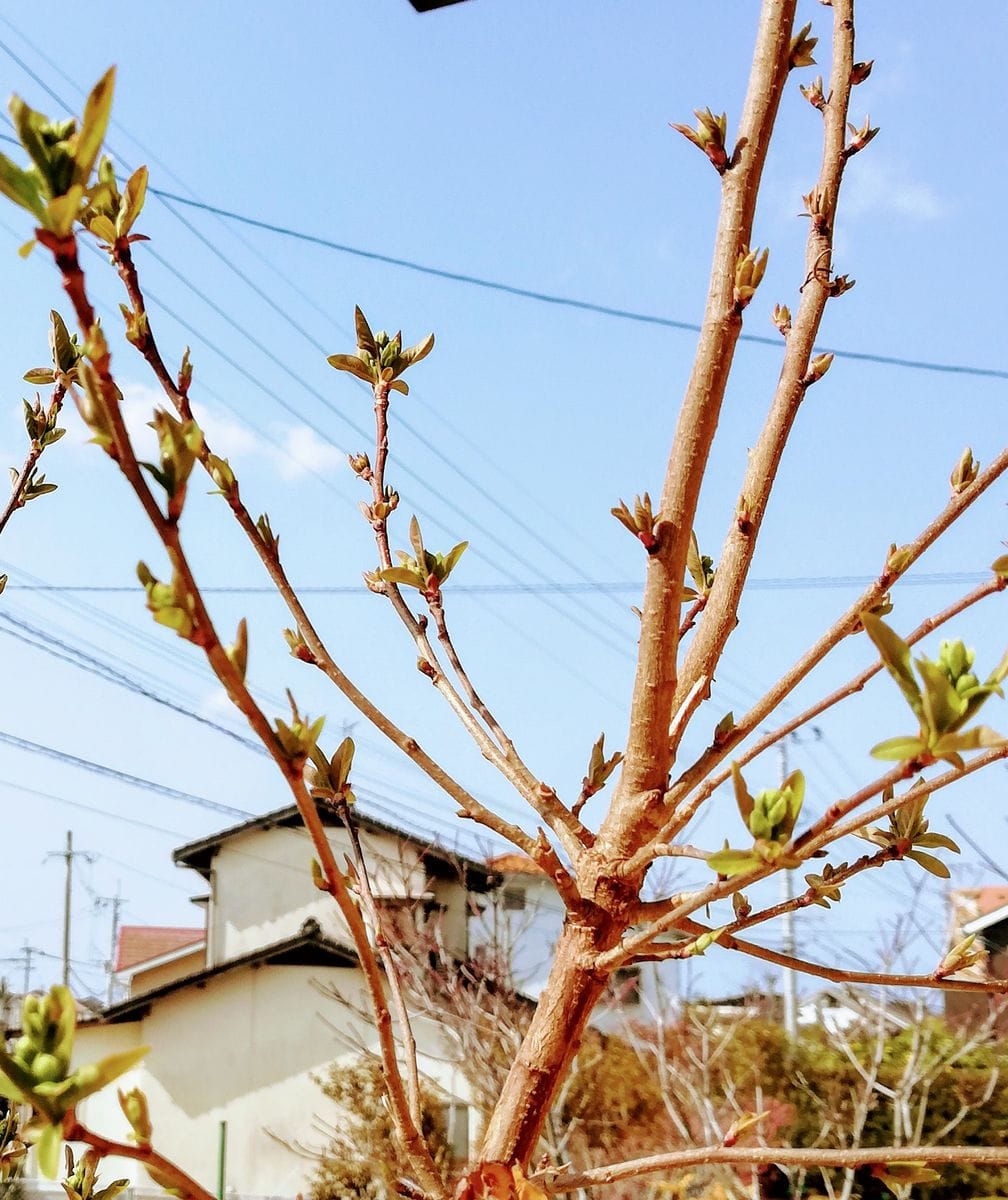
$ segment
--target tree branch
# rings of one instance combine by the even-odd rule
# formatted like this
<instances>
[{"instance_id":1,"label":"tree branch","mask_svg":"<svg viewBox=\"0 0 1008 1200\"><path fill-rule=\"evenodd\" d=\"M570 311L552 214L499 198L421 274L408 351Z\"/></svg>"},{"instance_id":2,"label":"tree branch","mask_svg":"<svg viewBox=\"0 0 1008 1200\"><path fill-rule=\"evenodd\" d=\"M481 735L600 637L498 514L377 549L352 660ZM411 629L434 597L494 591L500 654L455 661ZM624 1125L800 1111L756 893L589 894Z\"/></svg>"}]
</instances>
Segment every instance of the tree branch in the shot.
<instances>
[{"instance_id":1,"label":"tree branch","mask_svg":"<svg viewBox=\"0 0 1008 1200\"><path fill-rule=\"evenodd\" d=\"M700 677L712 677L729 637L738 622L738 608L752 562L760 529L788 438L809 385L809 366L828 300L833 293L831 273L835 216L845 162L846 126L854 61L853 0L833 0L833 46L828 98L824 108L823 158L815 194L817 213L812 216L806 250L806 277L795 319L786 339L783 365L767 420L750 454L736 512L742 514L730 526L707 602L682 666L676 693L681 700Z\"/></svg>"},{"instance_id":2,"label":"tree branch","mask_svg":"<svg viewBox=\"0 0 1008 1200\"><path fill-rule=\"evenodd\" d=\"M187 1200L216 1200L213 1194L205 1189L174 1163L157 1152L150 1144L144 1143L137 1145L113 1141L95 1133L69 1113L69 1119L64 1128L64 1136L67 1141L86 1144L101 1157L118 1157L140 1162L158 1177L157 1182L163 1187L173 1189Z\"/></svg>"},{"instance_id":3,"label":"tree branch","mask_svg":"<svg viewBox=\"0 0 1008 1200\"><path fill-rule=\"evenodd\" d=\"M622 771L609 813L602 824L597 843L606 855L618 860L638 849L644 837L653 836L664 819L660 808L639 799L666 787L674 750L667 735L675 707L682 582L701 483L716 429L742 321L735 295L736 265L741 254L749 250L757 194L782 91L789 71L789 50L796 0L764 0L760 15L752 68L740 121L735 154L722 175L722 200L714 246L711 278L699 342L680 412L661 496L657 546L649 556L642 606L640 646L631 706L630 726Z\"/></svg>"},{"instance_id":4,"label":"tree branch","mask_svg":"<svg viewBox=\"0 0 1008 1200\"><path fill-rule=\"evenodd\" d=\"M820 1146L810 1149L774 1147L727 1147L716 1145L655 1155L578 1173L555 1176L549 1171L533 1176L531 1182L548 1188L552 1194L616 1183L654 1173L701 1165L757 1166L772 1163L783 1167L826 1168L855 1168L868 1165L912 1161L933 1164L995 1166L1008 1165L1008 1147L938 1146L890 1146L873 1148L831 1149Z\"/></svg>"}]
</instances>

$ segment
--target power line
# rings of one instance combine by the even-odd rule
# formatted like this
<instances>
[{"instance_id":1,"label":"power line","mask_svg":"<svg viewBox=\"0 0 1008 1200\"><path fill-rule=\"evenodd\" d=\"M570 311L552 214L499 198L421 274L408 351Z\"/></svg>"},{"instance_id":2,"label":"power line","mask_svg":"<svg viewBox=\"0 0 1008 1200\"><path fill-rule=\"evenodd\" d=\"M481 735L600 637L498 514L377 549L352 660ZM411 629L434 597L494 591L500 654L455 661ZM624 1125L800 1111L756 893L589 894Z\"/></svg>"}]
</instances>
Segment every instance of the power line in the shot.
<instances>
[{"instance_id":1,"label":"power line","mask_svg":"<svg viewBox=\"0 0 1008 1200\"><path fill-rule=\"evenodd\" d=\"M244 225L351 256L408 270L425 275L552 305L639 323L693 333L702 332L701 324L521 287L463 272L454 271L358 247L253 217L150 186L148 192L163 200L181 204ZM1008 379L1008 370L892 356L816 344L813 349L817 353L831 353L837 358L907 369L985 378ZM742 332L737 340L754 344L779 347L782 339ZM4 141L19 144L15 138L0 135ZM0 47L20 62L1 41Z\"/></svg>"},{"instance_id":2,"label":"power line","mask_svg":"<svg viewBox=\"0 0 1008 1200\"><path fill-rule=\"evenodd\" d=\"M250 812L152 781L28 740L0 730L0 742L28 752L39 755L175 800L242 820L248 819L255 815Z\"/></svg>"},{"instance_id":3,"label":"power line","mask_svg":"<svg viewBox=\"0 0 1008 1200\"><path fill-rule=\"evenodd\" d=\"M574 583L556 581L503 583L452 584L450 590L453 595L572 595L598 593L615 596L639 594L643 584L639 581L617 581ZM807 576L754 578L746 584L750 591L803 590L824 590L866 587L877 580L877 576L870 575L846 576ZM9 582L5 591L113 594L138 594L136 585L94 584L23 584ZM900 580L900 587L974 585L988 578L987 572L936 572L908 576ZM299 594L366 596L371 594L363 584L313 584L293 586ZM273 585L207 585L200 588L204 594L275 595Z\"/></svg>"},{"instance_id":4,"label":"power line","mask_svg":"<svg viewBox=\"0 0 1008 1200\"><path fill-rule=\"evenodd\" d=\"M4 628L0 624L0 632L28 646L117 686L139 695L209 728L229 738L255 753L262 755L268 753L261 744L147 688L124 673L70 645L51 634L1 612L0 622L14 628ZM15 631L19 629L33 636L26 637Z\"/></svg>"}]
</instances>

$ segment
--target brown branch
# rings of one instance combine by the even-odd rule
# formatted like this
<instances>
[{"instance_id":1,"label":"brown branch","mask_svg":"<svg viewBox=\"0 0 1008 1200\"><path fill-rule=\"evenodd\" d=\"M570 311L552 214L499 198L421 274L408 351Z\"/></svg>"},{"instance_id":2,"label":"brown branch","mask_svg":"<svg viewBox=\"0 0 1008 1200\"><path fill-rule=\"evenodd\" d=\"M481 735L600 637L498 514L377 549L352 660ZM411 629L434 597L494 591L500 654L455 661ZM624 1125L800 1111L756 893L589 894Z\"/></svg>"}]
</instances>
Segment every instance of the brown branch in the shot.
<instances>
[{"instance_id":1,"label":"brown branch","mask_svg":"<svg viewBox=\"0 0 1008 1200\"><path fill-rule=\"evenodd\" d=\"M168 1189L173 1189L187 1200L215 1200L214 1196L174 1163L160 1154L148 1142L137 1145L113 1141L96 1133L83 1124L70 1113L63 1131L66 1141L86 1144L101 1157L118 1157L140 1162L152 1173L156 1173L158 1184Z\"/></svg>"},{"instance_id":2,"label":"brown branch","mask_svg":"<svg viewBox=\"0 0 1008 1200\"><path fill-rule=\"evenodd\" d=\"M660 808L639 799L666 787L675 750L667 736L675 707L682 583L702 478L712 445L742 323L735 295L736 262L750 243L757 194L782 91L789 71L789 50L796 0L763 0L751 71L740 121L735 154L723 174L721 205L713 252L712 271L699 342L678 419L659 505L658 543L648 558L642 609L640 647L632 697L630 723L623 767L610 810L602 825L597 843L606 857L617 860L638 849L643 840L654 835L665 817Z\"/></svg>"},{"instance_id":3,"label":"brown branch","mask_svg":"<svg viewBox=\"0 0 1008 1200\"><path fill-rule=\"evenodd\" d=\"M734 761L741 768L792 733L832 707L862 690L866 683L883 669L883 662L879 660L792 719L761 737ZM995 575L942 611L924 620L904 640L911 647L945 623L986 597L1004 591L1008 585L1008 579L999 575ZM731 777L731 769L723 769L705 780L703 785L677 813L674 822L670 822L660 837L672 837L690 822L698 809L714 791ZM656 845L653 852L660 855L666 852Z\"/></svg>"},{"instance_id":4,"label":"brown branch","mask_svg":"<svg viewBox=\"0 0 1008 1200\"><path fill-rule=\"evenodd\" d=\"M993 1166L1008 1165L1008 1147L938 1146L911 1146L861 1147L853 1149L831 1149L820 1146L809 1149L764 1146L748 1147L716 1145L665 1153L596 1168L584 1172L556 1175L549 1171L532 1176L531 1183L547 1187L550 1193L561 1193L616 1183L648 1174L701 1165L757 1166L772 1163L783 1167L816 1168L855 1168L868 1165L913 1161L931 1164Z\"/></svg>"},{"instance_id":5,"label":"brown branch","mask_svg":"<svg viewBox=\"0 0 1008 1200\"><path fill-rule=\"evenodd\" d=\"M305 642L310 659L373 726L413 761L433 782L458 804L460 817L475 820L518 847L544 869L557 884L560 895L570 904L577 896L572 881L554 851L544 838L534 838L485 807L420 746L417 740L401 729L351 681L332 657L288 579L276 549L264 541L236 486L225 497L232 513L265 568ZM150 366L172 405L185 420L192 417L187 395L175 384L159 352L129 246L121 241L114 244L114 258L134 311L147 317L144 335L134 344ZM204 437L199 460L209 475L208 461L212 452Z\"/></svg>"},{"instance_id":6,"label":"brown branch","mask_svg":"<svg viewBox=\"0 0 1008 1200\"><path fill-rule=\"evenodd\" d=\"M775 965L838 983L921 988L987 994L1008 994L1008 980L995 979L984 982L937 977L933 974L921 975L858 971L830 967L778 952L735 937L727 932L717 938L716 944L727 950L737 951ZM685 957L676 946L656 947L653 952L637 956L638 961L652 961ZM684 920L676 927L684 932L698 936L712 932L711 927L692 920Z\"/></svg>"},{"instance_id":7,"label":"brown branch","mask_svg":"<svg viewBox=\"0 0 1008 1200\"><path fill-rule=\"evenodd\" d=\"M833 46L828 98L825 104L822 165L815 190L823 214L811 219L806 251L806 278L795 319L786 339L783 365L768 417L748 460L737 511L745 513L745 519L734 519L727 535L707 603L683 662L676 697L682 698L700 677L713 675L729 637L738 622L738 608L754 556L757 540L788 439L809 384L808 374L814 346L832 290L831 273L835 216L845 163L846 126L854 61L853 0L833 0Z\"/></svg>"},{"instance_id":8,"label":"brown branch","mask_svg":"<svg viewBox=\"0 0 1008 1200\"><path fill-rule=\"evenodd\" d=\"M22 498L34 470L46 447L33 440L23 465L13 481L11 494L0 515L0 535L4 531L13 513L25 503ZM61 409L66 390L63 384L59 383L54 386L51 396L50 406L57 414Z\"/></svg>"},{"instance_id":9,"label":"brown branch","mask_svg":"<svg viewBox=\"0 0 1008 1200\"><path fill-rule=\"evenodd\" d=\"M919 798L922 791L932 794L998 761L1008 758L1008 744L976 755L960 769L952 769L933 780L922 780L911 790L888 801L871 812L861 814L842 825L841 819L888 789L918 773L923 765L914 761L900 764L851 795L829 806L824 814L789 845L781 848L781 857L793 865L805 862L822 849L843 837L855 833L871 821L891 813ZM781 870L775 861L728 879L720 879L693 892L651 903L653 911L667 904L667 910L646 928L637 930L632 935L598 957L597 967L612 971L648 947L662 933L679 927L679 922L700 908L739 891Z\"/></svg>"},{"instance_id":10,"label":"brown branch","mask_svg":"<svg viewBox=\"0 0 1008 1200\"><path fill-rule=\"evenodd\" d=\"M730 754L733 749L754 731L836 646L849 636L861 630L860 613L878 606L889 590L930 547L1008 468L1008 446L977 477L971 485L953 496L944 508L914 540L901 548L902 561L897 570L887 566L879 576L800 658L735 725L725 737L709 747L675 782L666 797L666 804L676 805L710 775L711 771ZM673 836L683 827L682 814L687 811L691 817L695 807L692 803L665 826L662 836Z\"/></svg>"},{"instance_id":11,"label":"brown branch","mask_svg":"<svg viewBox=\"0 0 1008 1200\"><path fill-rule=\"evenodd\" d=\"M176 521L163 514L143 477L126 428L110 368L109 354L94 355L91 362L100 380L108 418L113 434L113 455L158 536L183 587L191 610L193 629L189 639L203 650L209 663L233 703L242 712L284 776L319 857L326 885L348 926L366 982L382 1052L383 1070L396 1129L415 1172L436 1197L445 1197L443 1182L421 1133L412 1118L399 1067L390 1014L385 998L381 971L361 915L335 859L324 828L303 780L303 760L289 757L244 682L243 675L231 661L217 635L183 549ZM95 319L77 258L76 241L72 236L59 242L54 253L85 338Z\"/></svg>"},{"instance_id":12,"label":"brown branch","mask_svg":"<svg viewBox=\"0 0 1008 1200\"><path fill-rule=\"evenodd\" d=\"M554 833L575 865L590 837L577 817L561 803L553 790L539 781L524 763L513 743L476 693L448 635L440 593L425 596L450 662L468 697L468 705L449 680L426 633L427 621L416 618L395 582L381 581L370 585L384 595L415 643L426 673L484 756L507 780ZM388 432L389 382L381 381L373 384L375 423L375 463L370 474L374 514L386 498L385 466L388 454ZM392 565L386 516L374 515L371 523L382 569Z\"/></svg>"}]
</instances>

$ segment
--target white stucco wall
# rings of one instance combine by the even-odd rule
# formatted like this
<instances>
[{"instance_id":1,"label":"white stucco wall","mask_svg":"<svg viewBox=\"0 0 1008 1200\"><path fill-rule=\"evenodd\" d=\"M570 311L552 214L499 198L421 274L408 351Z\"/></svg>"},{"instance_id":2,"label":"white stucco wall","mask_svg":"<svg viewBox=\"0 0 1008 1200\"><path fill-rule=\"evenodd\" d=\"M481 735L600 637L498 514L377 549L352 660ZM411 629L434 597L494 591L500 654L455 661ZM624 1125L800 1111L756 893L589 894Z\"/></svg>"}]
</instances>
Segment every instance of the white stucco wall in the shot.
<instances>
[{"instance_id":1,"label":"white stucco wall","mask_svg":"<svg viewBox=\"0 0 1008 1200\"><path fill-rule=\"evenodd\" d=\"M315 919L326 934L345 940L348 933L331 898L314 887L310 873L312 846L304 829L275 828L266 830L253 830L225 841L214 859L209 928L209 961L212 966L297 933L306 918ZM426 891L426 874L416 846L387 835L362 833L361 841L370 869L371 884L376 896L419 897ZM339 863L350 853L349 837L343 829L333 828L328 834Z\"/></svg>"},{"instance_id":2,"label":"white stucco wall","mask_svg":"<svg viewBox=\"0 0 1008 1200\"><path fill-rule=\"evenodd\" d=\"M143 1063L124 1079L122 1087L139 1086L148 1094L156 1147L212 1191L216 1190L220 1121L227 1121L227 1190L240 1196L292 1197L308 1190L314 1163L303 1152L320 1149L325 1140L315 1130L316 1118L331 1121L339 1116L313 1079L335 1060L353 1061L365 1047L375 1049L375 1030L350 1010L367 1005L359 970L266 966L236 969L153 1002L149 1015L131 1024L83 1027L79 1032L76 1057L81 1063L141 1043L153 1047ZM445 1048L435 1025L421 1021L415 1027L422 1073L444 1091L465 1103L469 1095L461 1075L444 1061ZM129 1132L112 1088L80 1105L81 1118L103 1135L126 1140ZM149 1182L136 1163L116 1163L116 1173L143 1187ZM316 983L332 985L344 996L347 1006L320 994Z\"/></svg>"}]
</instances>

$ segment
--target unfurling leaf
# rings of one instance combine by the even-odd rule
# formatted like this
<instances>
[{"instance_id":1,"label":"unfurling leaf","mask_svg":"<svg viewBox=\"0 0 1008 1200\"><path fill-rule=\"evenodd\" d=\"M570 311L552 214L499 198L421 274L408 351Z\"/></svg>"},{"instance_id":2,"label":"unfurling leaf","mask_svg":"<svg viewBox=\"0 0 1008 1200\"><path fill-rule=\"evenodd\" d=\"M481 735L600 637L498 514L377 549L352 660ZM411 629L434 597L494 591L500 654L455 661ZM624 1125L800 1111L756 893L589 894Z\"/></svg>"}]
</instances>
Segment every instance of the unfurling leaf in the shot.
<instances>
[{"instance_id":1,"label":"unfurling leaf","mask_svg":"<svg viewBox=\"0 0 1008 1200\"><path fill-rule=\"evenodd\" d=\"M650 555L658 550L658 539L661 514L653 512L651 500L647 491L641 496L635 496L633 511L621 500L618 506L611 509L612 515L640 541Z\"/></svg>"},{"instance_id":2,"label":"unfurling leaf","mask_svg":"<svg viewBox=\"0 0 1008 1200\"><path fill-rule=\"evenodd\" d=\"M926 1184L940 1181L940 1173L927 1166L926 1161L903 1161L872 1165L871 1174L885 1184L892 1191L898 1193L909 1185L920 1183Z\"/></svg>"},{"instance_id":3,"label":"unfurling leaf","mask_svg":"<svg viewBox=\"0 0 1008 1200\"><path fill-rule=\"evenodd\" d=\"M808 23L793 36L790 43L788 64L789 69L793 69L815 65L815 60L812 56L812 52L818 41L815 37L810 36L811 23Z\"/></svg>"},{"instance_id":4,"label":"unfurling leaf","mask_svg":"<svg viewBox=\"0 0 1008 1200\"><path fill-rule=\"evenodd\" d=\"M716 117L709 107L702 110L695 110L694 114L698 123L695 130L685 125L672 123L671 127L679 132L702 151L721 175L727 169L729 161L725 146L726 128L726 113Z\"/></svg>"},{"instance_id":5,"label":"unfurling leaf","mask_svg":"<svg viewBox=\"0 0 1008 1200\"><path fill-rule=\"evenodd\" d=\"M731 877L747 873L763 865L763 861L756 853L736 850L726 848L707 857L707 864L716 874L727 877Z\"/></svg>"},{"instance_id":6,"label":"unfurling leaf","mask_svg":"<svg viewBox=\"0 0 1008 1200\"><path fill-rule=\"evenodd\" d=\"M987 954L982 945L974 949L976 941L976 934L971 934L954 946L943 958L933 973L935 978L942 979L986 960Z\"/></svg>"}]
</instances>

